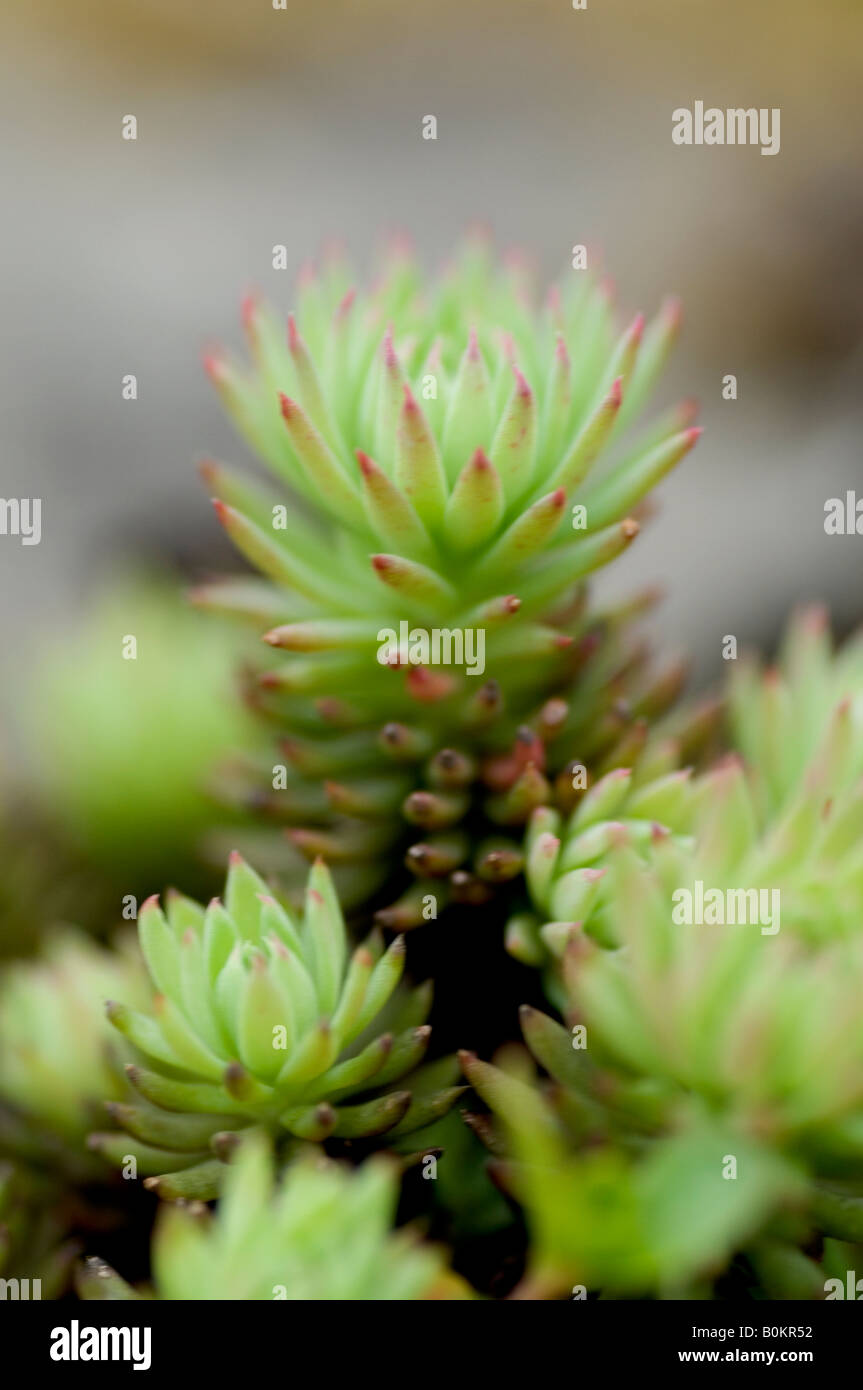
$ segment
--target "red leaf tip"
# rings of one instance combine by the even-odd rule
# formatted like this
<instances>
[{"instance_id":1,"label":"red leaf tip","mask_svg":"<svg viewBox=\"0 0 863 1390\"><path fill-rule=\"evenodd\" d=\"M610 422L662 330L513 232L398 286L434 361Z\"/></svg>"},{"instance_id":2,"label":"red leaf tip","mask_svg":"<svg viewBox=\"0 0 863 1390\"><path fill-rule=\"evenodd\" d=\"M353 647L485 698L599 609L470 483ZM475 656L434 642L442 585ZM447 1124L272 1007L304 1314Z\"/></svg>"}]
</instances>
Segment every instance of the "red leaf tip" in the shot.
<instances>
[{"instance_id":1,"label":"red leaf tip","mask_svg":"<svg viewBox=\"0 0 863 1390\"><path fill-rule=\"evenodd\" d=\"M675 330L679 328L682 322L683 314L682 302L677 296L671 296L665 300L662 306L661 313L670 327Z\"/></svg>"},{"instance_id":2,"label":"red leaf tip","mask_svg":"<svg viewBox=\"0 0 863 1390\"><path fill-rule=\"evenodd\" d=\"M398 360L394 345L393 330L392 324L389 324L384 335L383 346L384 358L387 369L391 371L396 370L398 366Z\"/></svg>"},{"instance_id":3,"label":"red leaf tip","mask_svg":"<svg viewBox=\"0 0 863 1390\"><path fill-rule=\"evenodd\" d=\"M516 383L518 394L527 401L532 400L532 390L520 369L514 361L513 363L513 371L516 379Z\"/></svg>"},{"instance_id":4,"label":"red leaf tip","mask_svg":"<svg viewBox=\"0 0 863 1390\"><path fill-rule=\"evenodd\" d=\"M202 355L202 365L207 376L216 384L224 379L226 364L220 348L207 349Z\"/></svg>"},{"instance_id":5,"label":"red leaf tip","mask_svg":"<svg viewBox=\"0 0 863 1390\"><path fill-rule=\"evenodd\" d=\"M335 318L337 323L344 321L352 307L356 297L356 289L352 287L345 294L336 309Z\"/></svg>"}]
</instances>

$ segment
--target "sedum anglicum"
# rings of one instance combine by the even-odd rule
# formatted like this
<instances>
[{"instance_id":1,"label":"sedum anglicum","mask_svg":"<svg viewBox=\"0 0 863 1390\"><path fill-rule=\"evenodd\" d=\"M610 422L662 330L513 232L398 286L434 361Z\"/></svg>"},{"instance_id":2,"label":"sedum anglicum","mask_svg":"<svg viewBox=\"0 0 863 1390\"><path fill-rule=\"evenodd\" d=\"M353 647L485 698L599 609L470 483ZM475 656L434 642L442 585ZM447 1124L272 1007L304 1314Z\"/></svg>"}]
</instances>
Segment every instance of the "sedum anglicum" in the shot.
<instances>
[{"instance_id":1,"label":"sedum anglicum","mask_svg":"<svg viewBox=\"0 0 863 1390\"><path fill-rule=\"evenodd\" d=\"M272 493L211 462L203 470L224 528L263 579L235 579L200 589L199 603L255 622L278 658L259 677L256 702L282 736L280 756L227 779L225 800L249 801L287 827L296 849L332 861L347 902L367 897L398 852L418 884L380 918L396 928L418 925L426 893L478 902L522 867L517 828L556 791L568 799L573 759L613 765L643 744L647 718L663 709L678 688L679 672L649 673L625 632L640 601L603 613L588 606L584 581L633 541L640 502L694 445L689 405L634 428L674 339L680 314L671 302L651 321L618 326L606 283L575 272L538 307L523 265L496 263L484 241L472 240L439 282L426 282L408 255L396 251L371 290L356 292L341 259L303 276L288 322L254 298L243 311L252 363L246 365L220 352L207 358L209 372L238 428L280 486Z\"/></svg>"},{"instance_id":2,"label":"sedum anglicum","mask_svg":"<svg viewBox=\"0 0 863 1390\"><path fill-rule=\"evenodd\" d=\"M67 1154L69 1161L78 1164L86 1137L106 1095L119 1099L124 1090L122 1063L130 1054L105 1020L102 1000L119 993L140 1005L146 998L146 974L133 942L118 942L118 949L108 950L70 927L54 932L39 958L7 964L0 977L0 1103L9 1110L0 1116L0 1146L36 1157L42 1151Z\"/></svg>"},{"instance_id":3,"label":"sedum anglicum","mask_svg":"<svg viewBox=\"0 0 863 1390\"><path fill-rule=\"evenodd\" d=\"M309 874L303 914L294 916L272 896L263 880L235 853L229 869L224 898L203 907L176 893L168 896L164 910L151 898L139 912L139 940L156 992L151 1012L141 1012L118 1000L107 1003L108 1018L142 1056L142 1064L126 1068L137 1097L132 1103L109 1104L109 1111L127 1132L91 1135L91 1146L119 1163L134 1155L139 1173L164 1196L211 1197L216 1191L238 1131L255 1127L284 1140L362 1139L386 1134L388 1143L427 1125L447 1110L461 1091L446 1084L449 1062L436 1062L394 1089L423 1058L431 1035L424 1021L432 1000L426 988L396 995L404 964L404 941L398 937L385 951L377 935L350 953L340 905L327 866L318 861Z\"/></svg>"},{"instance_id":4,"label":"sedum anglicum","mask_svg":"<svg viewBox=\"0 0 863 1390\"><path fill-rule=\"evenodd\" d=\"M353 1170L330 1160L305 1156L292 1163L279 1181L275 1181L269 1147L258 1137L243 1142L228 1171L218 1209L212 1214L201 1202L163 1205L153 1240L153 1272L156 1297L167 1300L376 1301L469 1298L468 1286L445 1269L443 1252L427 1244L420 1245L409 1231L392 1231L399 1186L394 1164L379 1156ZM83 1298L121 1299L140 1296L103 1263L90 1259L78 1283Z\"/></svg>"},{"instance_id":5,"label":"sedum anglicum","mask_svg":"<svg viewBox=\"0 0 863 1390\"><path fill-rule=\"evenodd\" d=\"M705 889L779 892L780 930L795 932L811 940L858 936L863 918L863 852L858 845L863 822L863 642L858 636L833 657L826 617L819 609L798 612L790 624L776 666L764 671L754 659L743 660L729 682L725 703L731 752L708 772L693 778L690 769L664 769L659 762L614 770L592 784L567 818L548 806L533 812L525 840L526 879L532 906L512 917L506 936L511 952L527 963L539 964L564 949L575 927L606 946L616 944L612 918L617 915L612 882L606 873L610 854L624 846L648 863L668 838L681 851L697 846L697 871L687 877L686 862L679 864L680 886L690 892L699 874Z\"/></svg>"},{"instance_id":6,"label":"sedum anglicum","mask_svg":"<svg viewBox=\"0 0 863 1390\"><path fill-rule=\"evenodd\" d=\"M466 1072L490 1107L506 1119L523 1163L515 1180L535 1227L537 1278L570 1277L618 1292L705 1290L736 1256L751 1280L781 1298L823 1296L824 1271L816 1261L831 1240L859 1241L863 1228L858 1182L863 1153L863 1033L859 1005L863 981L863 853L863 675L858 638L833 657L824 616L811 610L793 620L775 670L744 666L730 684L729 724L739 751L702 779L669 778L634 792L620 773L597 783L581 805L605 810L610 819L577 818L557 838L543 828L529 853L534 904L558 915L537 932L562 967L554 990L573 1033L533 1010L523 1010L524 1038L553 1083L543 1088L467 1056ZM719 893L700 921L684 905L698 900Z\"/></svg>"}]
</instances>

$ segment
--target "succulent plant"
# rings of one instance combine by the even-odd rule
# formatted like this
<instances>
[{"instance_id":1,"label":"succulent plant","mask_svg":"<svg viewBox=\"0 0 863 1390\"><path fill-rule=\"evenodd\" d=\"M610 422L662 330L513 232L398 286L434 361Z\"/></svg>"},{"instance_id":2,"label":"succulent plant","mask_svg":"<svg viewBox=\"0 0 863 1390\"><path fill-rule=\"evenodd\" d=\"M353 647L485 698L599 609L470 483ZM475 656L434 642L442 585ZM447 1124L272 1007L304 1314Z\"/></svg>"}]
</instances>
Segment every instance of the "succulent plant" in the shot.
<instances>
[{"instance_id":1,"label":"succulent plant","mask_svg":"<svg viewBox=\"0 0 863 1390\"><path fill-rule=\"evenodd\" d=\"M50 642L27 691L25 742L35 768L43 805L89 869L113 890L108 921L119 915L122 895L139 893L140 886L180 872L198 875L202 888L210 884L199 863L199 846L212 825L214 806L207 787L215 763L238 745L255 746L257 729L238 697L235 668L245 648L240 633L231 640L180 600L173 585L146 573L135 573L113 583L109 591L97 594L88 620Z\"/></svg>"},{"instance_id":2,"label":"succulent plant","mask_svg":"<svg viewBox=\"0 0 863 1390\"><path fill-rule=\"evenodd\" d=\"M859 934L863 914L863 854L856 848L863 819L863 640L859 636L832 657L827 619L822 610L812 607L796 614L789 625L776 667L763 672L752 657L742 662L730 680L724 702L732 752L701 776L693 778L689 768L669 770L658 761L614 770L591 785L566 820L551 806L534 810L525 839L526 880L531 900L529 910L514 913L505 932L508 949L525 963L540 964L561 956L575 928L607 946L617 945L613 922L619 915L607 866L610 853L624 845L647 861L669 836L680 849L697 845L697 872L709 887L772 888L780 893L782 928L814 938Z\"/></svg>"},{"instance_id":3,"label":"succulent plant","mask_svg":"<svg viewBox=\"0 0 863 1390\"><path fill-rule=\"evenodd\" d=\"M618 944L614 937L614 906L608 874L608 859L624 844L648 859L654 846L671 834L682 844L690 843L696 801L689 767L642 777L639 769L616 768L594 782L566 819L552 806L538 808L532 813L525 838L525 878L531 903L512 914L505 929L506 950L525 964L548 967L545 983L551 997L560 1002L557 965L575 931L583 931L606 946Z\"/></svg>"},{"instance_id":4,"label":"succulent plant","mask_svg":"<svg viewBox=\"0 0 863 1390\"><path fill-rule=\"evenodd\" d=\"M367 897L402 847L416 883L380 920L398 929L420 924L427 894L479 902L523 867L513 830L557 788L568 805L573 779L567 764L588 759L594 767L633 759L646 736L645 718L663 710L680 685L679 669L649 675L644 654L627 638L628 621L643 600L603 614L586 606L585 578L625 549L639 529L634 515L648 492L694 445L690 406L664 414L631 439L628 430L653 386L677 330L679 309L669 302L646 330L641 315L618 335L606 284L576 273L537 313L522 266L497 269L484 243L473 241L440 284L426 287L406 254L394 255L374 291L356 296L339 260L304 278L288 326L254 298L243 313L254 364L249 370L220 352L207 358L208 370L238 428L287 491L273 496L212 462L203 467L223 527L264 580L232 580L198 590L198 603L262 625L282 661L260 674L257 704L284 736L279 761L263 758L223 782L225 800L253 804L287 826L294 846L310 857L322 852L335 867L345 902Z\"/></svg>"},{"instance_id":5,"label":"succulent plant","mask_svg":"<svg viewBox=\"0 0 863 1390\"><path fill-rule=\"evenodd\" d=\"M779 1298L823 1296L823 1271L798 1247L824 1238L857 1241L863 1231L859 1183L863 1162L863 1031L858 1004L863 982L863 869L858 833L863 821L863 670L858 639L832 659L824 615L809 610L792 621L777 668L761 675L745 666L731 682L729 723L742 751L702 778L667 777L634 792L621 772L595 784L559 841L535 826L527 859L537 907L548 906L558 919L537 933L561 961L570 1033L533 1009L523 1011L524 1037L554 1082L548 1103L521 1078L466 1057L466 1073L487 1102L511 1121L516 1151L528 1158L519 1175L537 1241L540 1281L553 1269L620 1292L685 1288L716 1277L740 1248L761 1282ZM738 1163L733 1183L722 1170L727 1155ZM687 915L700 894L705 911ZM680 1161L677 1198L671 1173ZM612 1188L614 1212L603 1206ZM602 871L585 867L603 857Z\"/></svg>"},{"instance_id":6,"label":"succulent plant","mask_svg":"<svg viewBox=\"0 0 863 1390\"><path fill-rule=\"evenodd\" d=\"M863 850L860 845L863 806L863 632L857 632L833 654L828 619L822 607L800 609L789 624L776 665L767 668L754 658L740 664L730 683L728 704L732 743L746 768L747 805L741 806L742 825L737 830L744 873L782 886L782 921L815 941L841 935L858 936L863 922ZM730 814L722 804L716 809L714 838L719 838ZM729 786L728 797L737 796L736 786ZM725 862L733 857L726 848Z\"/></svg>"},{"instance_id":7,"label":"succulent plant","mask_svg":"<svg viewBox=\"0 0 863 1390\"><path fill-rule=\"evenodd\" d=\"M214 899L206 909L175 892L168 897L164 913L154 897L141 908L138 926L141 947L157 991L150 1015L113 1000L106 1006L110 1020L146 1060L146 1066L130 1065L126 1072L139 1097L131 1104L110 1102L109 1113L128 1132L91 1135L91 1146L118 1163L135 1157L138 1171L162 1196L208 1198L217 1192L227 1157L241 1130L257 1127L286 1140L362 1139L385 1134L390 1142L425 1127L450 1108L461 1088L436 1085L452 1068L446 1059L414 1074L410 1090L390 1088L422 1061L431 1032L424 1022L432 997L422 987L399 998L395 993L404 966L404 940L398 937L385 952L378 933L350 954L341 910L327 867L320 861L310 870L302 919L294 918L238 853L232 856L223 902Z\"/></svg>"},{"instance_id":8,"label":"succulent plant","mask_svg":"<svg viewBox=\"0 0 863 1390\"><path fill-rule=\"evenodd\" d=\"M577 1063L568 1032L540 1013L524 1011L523 1024L533 1047L536 1043L550 1079L539 1084L522 1067L516 1074L465 1055L465 1069L480 1096L491 1106L495 1118L471 1116L495 1152L494 1167L499 1182L518 1200L528 1224L530 1263L515 1298L552 1298L572 1290L575 1296L705 1297L738 1248L759 1235L773 1217L788 1220L803 1183L794 1166L773 1150L696 1105L684 1107L673 1130L653 1128L644 1119L650 1112L651 1091L606 1095L600 1085L595 1097L586 1090L584 1074L573 1079ZM736 1162L738 1178L725 1180L729 1158Z\"/></svg>"},{"instance_id":9,"label":"succulent plant","mask_svg":"<svg viewBox=\"0 0 863 1390\"><path fill-rule=\"evenodd\" d=\"M95 904L96 924L148 882L178 879L207 896L201 852L222 864L228 839L248 849L230 856L224 897L206 905L170 889L137 912L139 949L119 940L110 950L63 928L35 960L0 966L0 1279L42 1279L44 1297L63 1296L80 1249L98 1250L139 1279L136 1223L156 1216L150 1283L129 1282L95 1257L78 1270L81 1298L166 1300L407 1300L475 1296L423 1229L457 1249L456 1263L478 1290L515 1298L820 1299L863 1261L863 635L834 653L821 610L793 618L775 665L737 661L722 699L672 710L683 670L655 669L634 631L652 595L597 608L587 592L590 576L626 549L648 511L647 497L699 435L689 404L635 429L680 324L675 303L616 328L608 284L580 271L538 307L523 262L497 262L482 238L470 239L448 272L427 284L403 247L367 293L353 291L345 261L304 272L288 323L252 296L242 310L252 366L216 349L206 368L244 439L277 481L258 485L211 460L202 466L220 521L255 573L202 584L192 597L201 608L245 621L245 637L177 609L147 578L123 585L37 681L31 717L46 775L42 798L2 798L0 956L40 942L45 922ZM428 1061L430 988L404 982L403 936L446 905L498 903L480 918L503 933L512 961L481 938L445 952L470 914L451 913L436 937L411 941L411 966L433 953L444 1025L493 1058L461 1053L461 1067L486 1110L455 1114L464 1089L452 1057ZM514 988L548 1000L564 1021L528 1004L520 1011L525 1047L507 1040ZM427 1156L443 1160L439 1181L401 1189L398 1174ZM379 925L355 948L342 911L362 906ZM245 706L230 682L243 665Z\"/></svg>"},{"instance_id":10,"label":"succulent plant","mask_svg":"<svg viewBox=\"0 0 863 1390\"><path fill-rule=\"evenodd\" d=\"M522 1011L526 1040L554 1081L545 1101L520 1079L467 1057L466 1074L486 1101L512 1123L517 1135L514 1152L525 1158L523 1192L539 1264L561 1262L573 1278L617 1292L679 1290L723 1271L738 1248L808 1244L816 1231L847 1239L860 1238L856 1185L863 1160L863 1031L856 1002L863 982L863 938L812 947L799 938L762 936L757 927L678 925L671 920L671 893L699 866L666 841L649 869L632 857L616 859L610 869L621 946L609 951L582 935L565 952L570 1032L535 1010ZM609 1223L602 1193L613 1187L621 1224ZM694 1219L701 1208L712 1213L712 1221ZM788 1236L789 1204L796 1224Z\"/></svg>"},{"instance_id":11,"label":"succulent plant","mask_svg":"<svg viewBox=\"0 0 863 1390\"><path fill-rule=\"evenodd\" d=\"M94 1170L83 1145L106 1096L121 1097L126 1089L121 1065L129 1051L104 1019L103 999L121 993L137 1004L145 1000L145 972L133 940L120 939L113 950L105 949L71 927L57 931L44 947L41 958L8 964L0 974L0 1151L81 1174Z\"/></svg>"},{"instance_id":12,"label":"succulent plant","mask_svg":"<svg viewBox=\"0 0 863 1390\"><path fill-rule=\"evenodd\" d=\"M409 1230L392 1231L399 1186L396 1167L383 1156L372 1157L356 1169L310 1154L295 1160L276 1183L271 1154L261 1134L244 1139L227 1173L218 1209L213 1215L203 1203L165 1204L160 1211L153 1243L153 1268L156 1297L169 1300L378 1301L470 1298L465 1282L446 1270L442 1250L418 1242ZM79 1293L86 1299L120 1299L141 1296L99 1260L91 1259L79 1278Z\"/></svg>"},{"instance_id":13,"label":"succulent plant","mask_svg":"<svg viewBox=\"0 0 863 1390\"><path fill-rule=\"evenodd\" d=\"M113 950L104 948L73 928L56 929L43 944L40 958L6 964L0 973L0 1277L30 1281L21 1297L60 1298L70 1283L74 1262L92 1231L104 1233L121 1220L115 1174L86 1148L86 1136L100 1115L105 1095L123 1096L126 1086L121 1064L130 1052L105 1019L102 1001L106 994L125 992L130 999L144 1003L145 973L133 938L117 937Z\"/></svg>"}]
</instances>

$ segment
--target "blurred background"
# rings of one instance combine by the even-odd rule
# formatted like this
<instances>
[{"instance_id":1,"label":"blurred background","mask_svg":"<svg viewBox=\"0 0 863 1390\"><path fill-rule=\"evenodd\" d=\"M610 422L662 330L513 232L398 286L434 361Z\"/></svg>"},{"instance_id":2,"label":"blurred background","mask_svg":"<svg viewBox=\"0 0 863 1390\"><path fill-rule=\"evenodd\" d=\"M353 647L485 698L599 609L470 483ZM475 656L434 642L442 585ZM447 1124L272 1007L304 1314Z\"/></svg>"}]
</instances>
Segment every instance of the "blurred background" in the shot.
<instances>
[{"instance_id":1,"label":"blurred background","mask_svg":"<svg viewBox=\"0 0 863 1390\"><path fill-rule=\"evenodd\" d=\"M149 0L13 6L6 0L0 88L5 109L2 381L2 495L43 497L42 545L0 542L0 631L8 697L45 645L72 626L97 591L137 555L179 562L189 571L218 567L227 556L193 465L203 451L234 460L243 456L200 369L201 346L211 337L237 342L239 298L256 285L288 309L294 273L333 234L345 240L363 268L388 228L411 232L426 263L438 265L468 221L487 220L501 245L524 245L547 276L566 272L574 242L600 247L624 311L653 310L667 290L682 296L687 322L666 389L700 398L706 434L695 454L661 490L661 512L608 582L614 592L658 580L668 591L656 628L664 646L693 653L697 684L718 675L722 634L769 646L790 606L802 598L825 598L841 628L862 618L861 538L824 536L823 501L863 483L860 450L863 289L863 141L860 116L863 12L858 0L593 0L579 13L565 0L440 0L428 5L385 0L290 0L285 12L265 0ZM781 108L781 153L769 159L750 147L678 148L671 143L671 110L701 98L707 105ZM271 270L271 246L287 244L289 271ZM121 377L137 374L138 402L121 401ZM737 375L739 400L722 402L724 374ZM123 115L137 116L138 142L121 140ZM420 138L424 114L438 118L438 141Z\"/></svg>"}]
</instances>

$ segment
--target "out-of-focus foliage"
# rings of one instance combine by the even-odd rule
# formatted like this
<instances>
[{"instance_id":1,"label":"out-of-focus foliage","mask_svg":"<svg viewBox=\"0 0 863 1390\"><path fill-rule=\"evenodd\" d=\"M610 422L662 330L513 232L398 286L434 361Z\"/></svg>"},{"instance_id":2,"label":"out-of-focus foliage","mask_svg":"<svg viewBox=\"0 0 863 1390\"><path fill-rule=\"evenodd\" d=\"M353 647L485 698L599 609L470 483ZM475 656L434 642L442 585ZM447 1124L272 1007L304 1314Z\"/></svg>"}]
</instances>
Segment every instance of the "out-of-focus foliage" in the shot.
<instances>
[{"instance_id":1,"label":"out-of-focus foliage","mask_svg":"<svg viewBox=\"0 0 863 1390\"><path fill-rule=\"evenodd\" d=\"M29 750L36 764L45 806L94 871L132 893L143 883L160 882L194 864L202 838L213 822L213 805L207 790L219 761L255 743L254 726L236 691L236 674L244 649L242 638L208 621L185 605L175 585L147 576L134 576L112 586L80 626L49 643L31 688L27 714Z\"/></svg>"},{"instance_id":2,"label":"out-of-focus foliage","mask_svg":"<svg viewBox=\"0 0 863 1390\"><path fill-rule=\"evenodd\" d=\"M154 1239L153 1270L157 1297L171 1300L400 1301L427 1298L456 1299L471 1297L467 1285L446 1270L443 1251L420 1243L407 1231L392 1231L398 1194L397 1170L387 1159L373 1158L355 1170L309 1155L294 1161L280 1181L275 1183L267 1144L257 1135L244 1140L227 1174L218 1210L213 1216L202 1204L166 1205L161 1210ZM84 1298L125 1298L137 1296L113 1271L93 1260L78 1282Z\"/></svg>"},{"instance_id":3,"label":"out-of-focus foliage","mask_svg":"<svg viewBox=\"0 0 863 1390\"><path fill-rule=\"evenodd\" d=\"M738 753L694 781L677 774L633 793L626 773L613 773L595 785L557 837L546 814L533 826L527 857L534 900L556 914L534 937L554 952L563 973L554 990L573 1029L572 1036L544 1015L525 1009L522 1023L531 1051L554 1081L545 1100L527 1080L467 1057L467 1074L512 1133L513 1187L525 1204L534 1240L533 1276L571 1278L611 1293L670 1292L711 1285L740 1251L763 1284L784 1297L822 1297L825 1279L802 1248L823 1237L857 1240L863 1230L859 1178L863 1163L863 855L863 670L859 637L833 656L823 615L807 611L792 622L776 670L743 665L730 684L729 722Z\"/></svg>"},{"instance_id":4,"label":"out-of-focus foliage","mask_svg":"<svg viewBox=\"0 0 863 1390\"><path fill-rule=\"evenodd\" d=\"M45 944L40 958L8 964L0 975L0 1101L9 1107L16 1119L0 1117L0 1145L40 1153L44 1145L59 1144L74 1163L83 1157L85 1139L107 1098L119 1099L125 1090L121 1062L129 1057L128 1049L105 1018L105 1001L120 994L142 1004L146 998L146 973L132 937L110 950L69 927L54 934Z\"/></svg>"}]
</instances>

